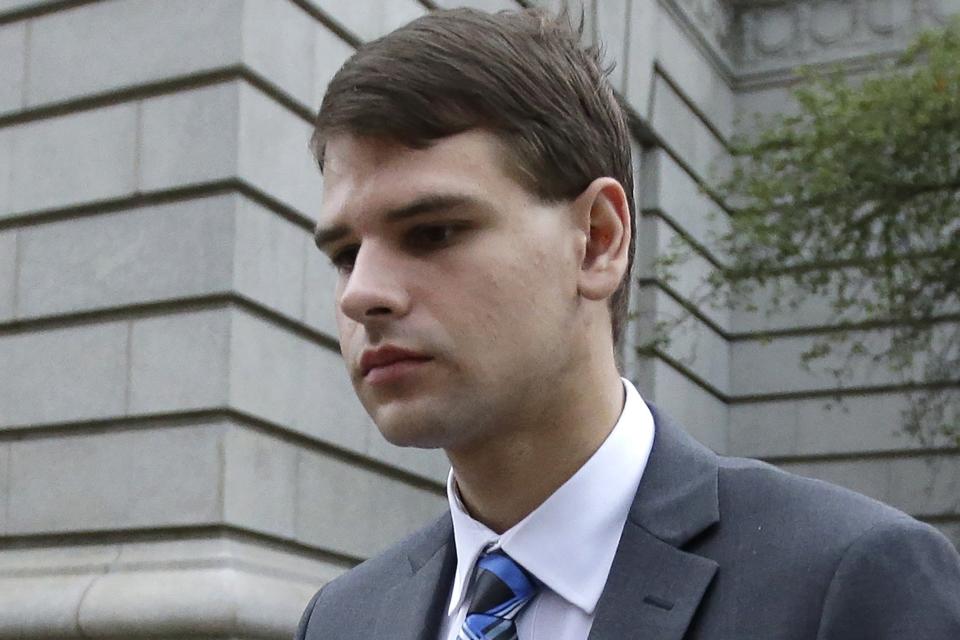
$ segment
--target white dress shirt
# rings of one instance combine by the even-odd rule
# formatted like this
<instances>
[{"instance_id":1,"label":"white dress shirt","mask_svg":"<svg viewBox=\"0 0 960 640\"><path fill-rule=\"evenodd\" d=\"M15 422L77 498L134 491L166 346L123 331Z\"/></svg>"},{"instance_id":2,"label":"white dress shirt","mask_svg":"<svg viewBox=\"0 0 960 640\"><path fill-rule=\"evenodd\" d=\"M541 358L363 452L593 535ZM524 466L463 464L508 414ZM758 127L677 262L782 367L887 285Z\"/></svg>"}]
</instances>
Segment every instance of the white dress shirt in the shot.
<instances>
[{"instance_id":1,"label":"white dress shirt","mask_svg":"<svg viewBox=\"0 0 960 640\"><path fill-rule=\"evenodd\" d=\"M518 640L586 640L593 622L595 608L605 585L625 522L652 448L654 428L652 415L633 385L624 378L625 396L624 407L614 428L599 448L579 470L536 509L500 536L470 516L460 500L452 470L448 478L447 489L453 525L457 556L457 566L446 616L441 625L439 640L455 640L465 618L471 594L467 593L475 563L487 548L500 548L544 584L540 592L517 617Z\"/></svg>"}]
</instances>

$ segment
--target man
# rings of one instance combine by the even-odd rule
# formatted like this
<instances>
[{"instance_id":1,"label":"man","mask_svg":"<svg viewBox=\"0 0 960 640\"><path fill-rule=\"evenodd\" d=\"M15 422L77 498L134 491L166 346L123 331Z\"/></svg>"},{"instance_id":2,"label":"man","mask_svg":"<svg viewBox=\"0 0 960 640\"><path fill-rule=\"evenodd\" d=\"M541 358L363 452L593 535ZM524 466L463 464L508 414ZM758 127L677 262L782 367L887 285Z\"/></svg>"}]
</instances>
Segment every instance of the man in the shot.
<instances>
[{"instance_id":1,"label":"man","mask_svg":"<svg viewBox=\"0 0 960 640\"><path fill-rule=\"evenodd\" d=\"M315 240L339 271L336 299L341 348L358 396L386 438L397 445L443 448L453 467L447 484L451 513L321 589L305 611L296 637L306 640L508 638L527 640L700 639L960 639L960 558L937 531L883 505L838 488L786 474L759 462L717 457L648 405L617 371L615 343L624 327L634 210L628 127L595 52L582 50L569 22L535 11L491 15L460 10L431 14L361 48L333 78L321 107L314 139L326 186Z\"/></svg>"}]
</instances>

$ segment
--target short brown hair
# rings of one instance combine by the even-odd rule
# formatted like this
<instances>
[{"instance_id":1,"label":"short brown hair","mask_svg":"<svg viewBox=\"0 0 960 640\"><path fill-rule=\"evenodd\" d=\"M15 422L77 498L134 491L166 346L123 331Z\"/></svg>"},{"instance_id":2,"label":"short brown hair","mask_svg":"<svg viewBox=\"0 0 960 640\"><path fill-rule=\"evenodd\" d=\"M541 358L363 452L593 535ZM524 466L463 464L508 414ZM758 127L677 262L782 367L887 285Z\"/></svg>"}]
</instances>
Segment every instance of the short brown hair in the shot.
<instances>
[{"instance_id":1,"label":"short brown hair","mask_svg":"<svg viewBox=\"0 0 960 640\"><path fill-rule=\"evenodd\" d=\"M581 45L582 27L574 28L566 12L556 17L540 9L488 13L467 9L435 11L359 48L331 80L321 105L311 145L322 171L325 140L338 133L387 138L415 148L426 148L432 141L476 128L486 129L500 138L508 152L508 163L523 187L547 202L573 200L596 178L608 176L618 179L626 193L633 229L635 213L630 141L625 115L607 78L611 68L604 67L600 48ZM634 246L631 241L627 274L610 301L613 338L619 342L625 324Z\"/></svg>"}]
</instances>

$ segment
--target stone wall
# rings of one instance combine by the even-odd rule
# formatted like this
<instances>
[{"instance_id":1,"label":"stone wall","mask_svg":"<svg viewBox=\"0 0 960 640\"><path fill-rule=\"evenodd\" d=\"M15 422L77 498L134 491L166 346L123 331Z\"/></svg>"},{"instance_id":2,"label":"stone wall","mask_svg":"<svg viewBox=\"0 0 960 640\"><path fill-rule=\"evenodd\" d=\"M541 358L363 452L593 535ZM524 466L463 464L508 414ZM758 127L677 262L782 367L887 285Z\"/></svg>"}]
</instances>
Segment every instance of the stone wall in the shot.
<instances>
[{"instance_id":1,"label":"stone wall","mask_svg":"<svg viewBox=\"0 0 960 640\"><path fill-rule=\"evenodd\" d=\"M1 0L0 10L0 488L0 637L289 637L307 598L323 583L443 510L446 464L441 454L388 447L354 398L337 353L332 316L332 273L313 247L310 234L322 186L306 146L313 114L329 78L355 47L435 7L468 4L486 9L517 7L514 1L362 0ZM632 108L640 217L635 309L643 319L691 306L699 276L720 264L709 245L711 225L724 224L724 208L699 188L724 161L738 113L790 109L786 91L798 60L863 59L865 52L897 50L916 27L956 10L948 1L856 2L850 29L822 12L845 12L844 3L722 3L715 0L590 0L587 4L588 37L601 37L617 67L612 80ZM846 484L937 523L960 541L957 451L924 451L893 435L901 395L877 380L864 380L848 399L851 413L825 412L830 382L803 374L791 363L814 329L828 320L814 301L804 315L771 319L697 308L695 329L655 358L641 359L627 348L626 366L643 391L717 451L765 457L793 470ZM675 235L695 245L698 256L674 283L658 282L648 263Z\"/></svg>"},{"instance_id":2,"label":"stone wall","mask_svg":"<svg viewBox=\"0 0 960 640\"><path fill-rule=\"evenodd\" d=\"M441 454L388 448L355 399L337 353L331 306L332 274L313 246L310 230L323 186L307 149L313 112L331 76L360 40L375 37L428 10L418 2L299 2L252 0L123 0L96 2L7 1L0 5L0 454L0 637L162 636L288 637L306 601L319 585L442 511L446 464Z\"/></svg>"}]
</instances>

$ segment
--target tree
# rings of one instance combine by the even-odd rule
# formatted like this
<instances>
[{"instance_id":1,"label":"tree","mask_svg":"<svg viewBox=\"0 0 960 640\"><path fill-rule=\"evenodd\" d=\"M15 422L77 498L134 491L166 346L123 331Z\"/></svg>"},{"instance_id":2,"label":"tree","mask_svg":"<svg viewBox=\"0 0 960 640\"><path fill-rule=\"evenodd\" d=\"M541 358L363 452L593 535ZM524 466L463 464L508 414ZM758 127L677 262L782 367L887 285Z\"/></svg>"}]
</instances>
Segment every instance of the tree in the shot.
<instances>
[{"instance_id":1,"label":"tree","mask_svg":"<svg viewBox=\"0 0 960 640\"><path fill-rule=\"evenodd\" d=\"M865 362L889 368L903 381L911 399L903 422L904 430L926 442L946 435L960 443L960 177L960 19L942 30L922 34L898 60L857 83L839 73L805 73L805 81L794 93L799 112L760 121L760 133L734 141L734 168L714 193L732 210L727 231L715 239L726 266L711 277L707 296L713 304L748 307L760 287L772 288L774 310L795 307L808 295L829 299L838 331L820 337L804 356L805 366L822 365L832 353L843 365L829 367L841 388L851 371ZM663 257L661 265L668 275L682 262L677 253ZM885 328L884 332L863 332L871 328Z\"/></svg>"}]
</instances>

